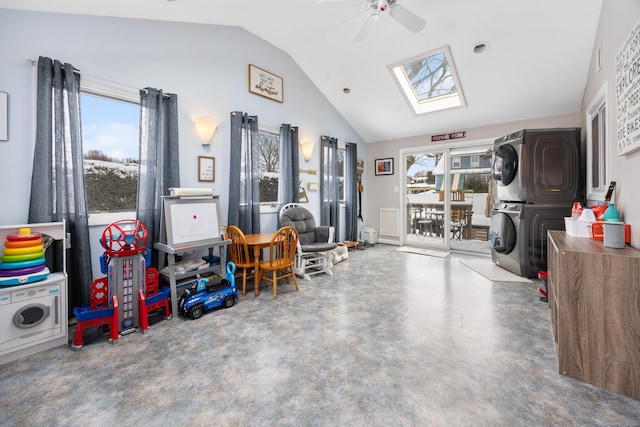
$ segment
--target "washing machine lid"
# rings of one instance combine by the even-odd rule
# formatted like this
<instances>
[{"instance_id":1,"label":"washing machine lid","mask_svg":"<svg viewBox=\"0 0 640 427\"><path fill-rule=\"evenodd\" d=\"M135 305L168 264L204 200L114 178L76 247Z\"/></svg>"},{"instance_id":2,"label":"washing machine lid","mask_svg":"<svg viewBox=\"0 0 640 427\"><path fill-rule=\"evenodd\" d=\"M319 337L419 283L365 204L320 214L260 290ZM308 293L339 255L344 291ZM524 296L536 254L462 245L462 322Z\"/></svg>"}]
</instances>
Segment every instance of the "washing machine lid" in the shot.
<instances>
[{"instance_id":1,"label":"washing machine lid","mask_svg":"<svg viewBox=\"0 0 640 427\"><path fill-rule=\"evenodd\" d=\"M496 252L503 254L509 254L515 249L517 241L517 232L514 220L509 214L498 211L494 211L491 220L489 236L489 240L492 247Z\"/></svg>"},{"instance_id":2,"label":"washing machine lid","mask_svg":"<svg viewBox=\"0 0 640 427\"><path fill-rule=\"evenodd\" d=\"M492 176L494 181L501 186L507 186L516 178L518 169L518 154L515 148L509 144L502 144L495 150L492 168Z\"/></svg>"}]
</instances>

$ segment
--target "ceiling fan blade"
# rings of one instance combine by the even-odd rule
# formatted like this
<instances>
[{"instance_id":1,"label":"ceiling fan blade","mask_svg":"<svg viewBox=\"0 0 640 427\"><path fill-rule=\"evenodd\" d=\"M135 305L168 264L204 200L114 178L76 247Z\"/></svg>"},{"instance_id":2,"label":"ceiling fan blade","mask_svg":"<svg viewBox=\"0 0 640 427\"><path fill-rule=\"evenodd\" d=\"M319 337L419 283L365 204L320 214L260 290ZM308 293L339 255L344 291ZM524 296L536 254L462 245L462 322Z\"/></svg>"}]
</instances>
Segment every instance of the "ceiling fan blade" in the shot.
<instances>
[{"instance_id":1,"label":"ceiling fan blade","mask_svg":"<svg viewBox=\"0 0 640 427\"><path fill-rule=\"evenodd\" d=\"M379 17L379 13L372 13L367 19L360 28L354 37L353 41L354 43L361 42L365 37L371 29Z\"/></svg>"},{"instance_id":2,"label":"ceiling fan blade","mask_svg":"<svg viewBox=\"0 0 640 427\"><path fill-rule=\"evenodd\" d=\"M331 30L334 30L351 21L358 17L364 13L369 9L361 9L361 10L344 20L332 27L331 26Z\"/></svg>"},{"instance_id":3,"label":"ceiling fan blade","mask_svg":"<svg viewBox=\"0 0 640 427\"><path fill-rule=\"evenodd\" d=\"M316 6L333 6L348 7L363 6L364 2L363 0L317 0Z\"/></svg>"},{"instance_id":4,"label":"ceiling fan blade","mask_svg":"<svg viewBox=\"0 0 640 427\"><path fill-rule=\"evenodd\" d=\"M405 8L401 5L397 4L392 4L390 7L390 16L398 22L414 33L420 32L426 25L426 21L412 12Z\"/></svg>"}]
</instances>

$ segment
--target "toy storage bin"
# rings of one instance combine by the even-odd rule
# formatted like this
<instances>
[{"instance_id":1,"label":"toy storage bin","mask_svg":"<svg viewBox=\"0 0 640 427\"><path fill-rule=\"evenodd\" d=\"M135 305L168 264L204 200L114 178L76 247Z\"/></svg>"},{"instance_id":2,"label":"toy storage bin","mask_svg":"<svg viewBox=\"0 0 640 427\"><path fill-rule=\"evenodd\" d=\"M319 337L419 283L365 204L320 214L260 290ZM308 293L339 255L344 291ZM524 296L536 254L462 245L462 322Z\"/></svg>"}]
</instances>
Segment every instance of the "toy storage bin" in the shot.
<instances>
[{"instance_id":1,"label":"toy storage bin","mask_svg":"<svg viewBox=\"0 0 640 427\"><path fill-rule=\"evenodd\" d=\"M378 236L377 231L375 228L371 227L366 227L362 229L361 233L362 239L370 244L376 244L378 241Z\"/></svg>"}]
</instances>

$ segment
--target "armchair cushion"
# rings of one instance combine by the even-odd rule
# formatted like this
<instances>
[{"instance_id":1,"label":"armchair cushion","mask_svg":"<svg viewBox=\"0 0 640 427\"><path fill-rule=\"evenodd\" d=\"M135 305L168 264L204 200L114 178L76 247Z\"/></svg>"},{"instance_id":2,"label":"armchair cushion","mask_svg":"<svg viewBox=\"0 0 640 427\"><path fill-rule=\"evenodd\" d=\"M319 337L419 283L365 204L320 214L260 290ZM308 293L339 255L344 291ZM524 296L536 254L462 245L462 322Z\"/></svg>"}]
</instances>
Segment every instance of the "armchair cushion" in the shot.
<instances>
[{"instance_id":1,"label":"armchair cushion","mask_svg":"<svg viewBox=\"0 0 640 427\"><path fill-rule=\"evenodd\" d=\"M305 245L301 245L302 253L317 252L321 252L333 250L337 247L337 243L332 243L326 242L324 243L320 242L316 242L311 244Z\"/></svg>"},{"instance_id":2,"label":"armchair cushion","mask_svg":"<svg viewBox=\"0 0 640 427\"><path fill-rule=\"evenodd\" d=\"M293 226L298 231L299 237L299 242L303 253L310 252L319 252L328 251L333 249L338 245L329 241L331 226L317 226L314 218L310 211L303 207L299 206L292 206L281 212L280 220L282 226Z\"/></svg>"},{"instance_id":3,"label":"armchair cushion","mask_svg":"<svg viewBox=\"0 0 640 427\"><path fill-rule=\"evenodd\" d=\"M316 241L319 242L329 242L330 231L331 227L329 226L317 226L315 230L316 237Z\"/></svg>"}]
</instances>

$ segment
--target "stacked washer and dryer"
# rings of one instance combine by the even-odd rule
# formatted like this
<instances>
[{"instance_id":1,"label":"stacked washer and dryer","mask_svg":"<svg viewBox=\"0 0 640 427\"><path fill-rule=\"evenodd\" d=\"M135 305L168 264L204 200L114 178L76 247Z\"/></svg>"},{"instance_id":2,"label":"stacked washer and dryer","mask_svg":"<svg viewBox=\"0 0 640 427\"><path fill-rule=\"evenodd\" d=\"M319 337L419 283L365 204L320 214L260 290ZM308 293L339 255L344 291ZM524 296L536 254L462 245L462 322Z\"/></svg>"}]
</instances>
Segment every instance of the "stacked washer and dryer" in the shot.
<instances>
[{"instance_id":1,"label":"stacked washer and dryer","mask_svg":"<svg viewBox=\"0 0 640 427\"><path fill-rule=\"evenodd\" d=\"M492 167L495 201L493 205L489 237L492 248L492 259L498 265L523 277L537 277L538 272L547 269L547 230L564 230L564 217L571 216L572 203L581 199L580 128L522 130L498 139L494 142L494 158Z\"/></svg>"}]
</instances>

